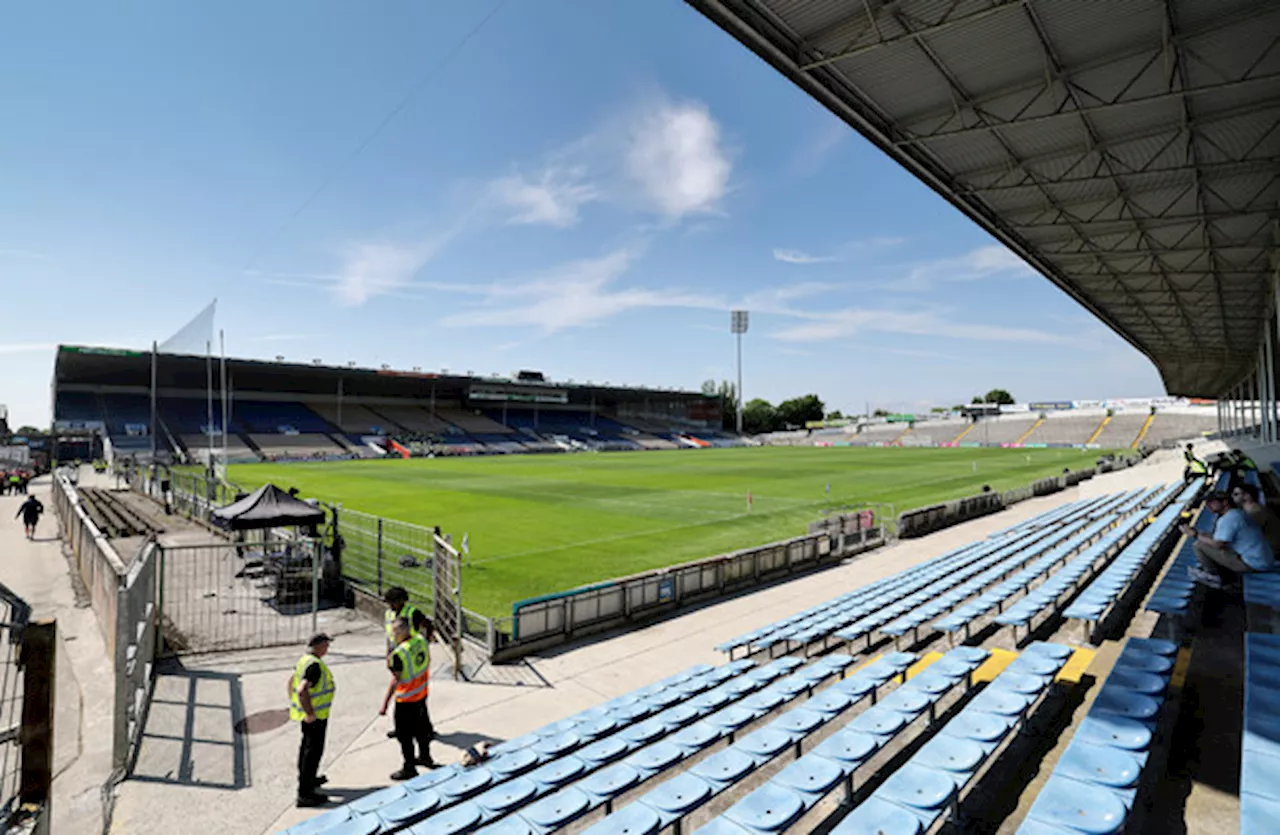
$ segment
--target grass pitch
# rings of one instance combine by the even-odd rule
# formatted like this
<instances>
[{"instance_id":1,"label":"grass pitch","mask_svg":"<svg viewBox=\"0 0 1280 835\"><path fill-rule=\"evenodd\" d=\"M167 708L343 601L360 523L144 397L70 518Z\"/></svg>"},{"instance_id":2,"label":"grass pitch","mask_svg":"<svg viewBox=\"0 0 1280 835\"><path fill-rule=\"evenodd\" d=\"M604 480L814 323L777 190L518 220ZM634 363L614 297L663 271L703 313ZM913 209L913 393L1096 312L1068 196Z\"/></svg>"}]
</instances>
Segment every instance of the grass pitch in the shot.
<instances>
[{"instance_id":1,"label":"grass pitch","mask_svg":"<svg viewBox=\"0 0 1280 835\"><path fill-rule=\"evenodd\" d=\"M826 508L861 501L889 502L899 512L978 492L984 483L1000 491L1093 463L1099 451L1070 449L872 448L765 447L699 450L236 465L228 478L248 488L268 482L368 513L425 525L439 525L458 542L469 533L470 563L464 570L463 604L491 617L508 615L513 601L799 535Z\"/></svg>"}]
</instances>

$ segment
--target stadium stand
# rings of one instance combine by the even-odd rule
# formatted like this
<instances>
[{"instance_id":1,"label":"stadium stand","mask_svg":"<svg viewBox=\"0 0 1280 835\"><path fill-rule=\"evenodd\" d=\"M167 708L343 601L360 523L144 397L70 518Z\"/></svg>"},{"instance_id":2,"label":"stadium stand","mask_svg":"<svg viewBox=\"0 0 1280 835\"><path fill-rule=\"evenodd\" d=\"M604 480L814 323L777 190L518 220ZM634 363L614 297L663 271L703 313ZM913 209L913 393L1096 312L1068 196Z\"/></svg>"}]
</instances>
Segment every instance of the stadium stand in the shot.
<instances>
[{"instance_id":1,"label":"stadium stand","mask_svg":"<svg viewBox=\"0 0 1280 835\"><path fill-rule=\"evenodd\" d=\"M1122 831L1136 800L1153 741L1153 731L1167 692L1177 645L1163 640L1129 639L1087 713L1018 830L1019 835L1038 835L1056 831L1109 833Z\"/></svg>"},{"instance_id":2,"label":"stadium stand","mask_svg":"<svg viewBox=\"0 0 1280 835\"><path fill-rule=\"evenodd\" d=\"M1196 439L1216 430L1216 421L1214 415L1210 413L1199 414L1183 413L1164 410L1158 410L1154 420L1142 440L1147 446L1158 447L1190 439Z\"/></svg>"},{"instance_id":3,"label":"stadium stand","mask_svg":"<svg viewBox=\"0 0 1280 835\"><path fill-rule=\"evenodd\" d=\"M312 402L309 407L319 416L342 432L353 435L377 435L382 434L393 435L407 428L361 404L346 402L339 408L336 402Z\"/></svg>"},{"instance_id":4,"label":"stadium stand","mask_svg":"<svg viewBox=\"0 0 1280 835\"><path fill-rule=\"evenodd\" d=\"M911 431L904 439L904 445L937 445L951 443L970 423L968 419L956 418L922 421L914 424Z\"/></svg>"},{"instance_id":5,"label":"stadium stand","mask_svg":"<svg viewBox=\"0 0 1280 835\"><path fill-rule=\"evenodd\" d=\"M393 405L380 402L370 407L377 415L385 417L387 421L412 433L423 435L442 435L461 430L434 414L426 406L410 405Z\"/></svg>"},{"instance_id":6,"label":"stadium stand","mask_svg":"<svg viewBox=\"0 0 1280 835\"><path fill-rule=\"evenodd\" d=\"M1083 415L1066 412L1051 412L1046 414L1044 422L1029 436L1025 439L1024 443L1041 443L1059 445L1085 445L1098 429L1105 416L1102 412ZM1137 427L1133 431L1136 436Z\"/></svg>"},{"instance_id":7,"label":"stadium stand","mask_svg":"<svg viewBox=\"0 0 1280 835\"><path fill-rule=\"evenodd\" d=\"M440 408L435 412L439 418L455 426L464 432L473 435L504 435L513 433L515 424L508 426L493 419L478 411L470 411L457 408Z\"/></svg>"},{"instance_id":8,"label":"stadium stand","mask_svg":"<svg viewBox=\"0 0 1280 835\"><path fill-rule=\"evenodd\" d=\"M1108 420L1091 442L1104 449L1119 449L1131 447L1137 438L1138 434L1147 422L1150 415L1146 414L1123 412L1117 412Z\"/></svg>"},{"instance_id":9,"label":"stadium stand","mask_svg":"<svg viewBox=\"0 0 1280 835\"><path fill-rule=\"evenodd\" d=\"M973 428L960 443L964 444L997 445L1015 443L1030 430L1038 418L1033 414L1010 414L996 417L986 417L978 419Z\"/></svg>"},{"instance_id":10,"label":"stadium stand","mask_svg":"<svg viewBox=\"0 0 1280 835\"><path fill-rule=\"evenodd\" d=\"M879 424L869 424L861 426L857 435L850 439L853 444L886 444L891 443L900 437L908 428L908 424L902 423L881 423Z\"/></svg>"}]
</instances>

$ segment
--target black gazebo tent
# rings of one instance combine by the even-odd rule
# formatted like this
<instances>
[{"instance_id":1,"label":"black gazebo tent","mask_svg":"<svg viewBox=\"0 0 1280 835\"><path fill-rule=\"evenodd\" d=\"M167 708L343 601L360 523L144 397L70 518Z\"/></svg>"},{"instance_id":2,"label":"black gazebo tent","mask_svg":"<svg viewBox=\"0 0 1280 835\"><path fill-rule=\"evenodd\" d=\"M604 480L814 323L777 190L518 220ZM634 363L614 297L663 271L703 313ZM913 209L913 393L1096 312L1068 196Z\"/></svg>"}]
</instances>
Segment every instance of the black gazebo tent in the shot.
<instances>
[{"instance_id":1,"label":"black gazebo tent","mask_svg":"<svg viewBox=\"0 0 1280 835\"><path fill-rule=\"evenodd\" d=\"M214 523L221 527L235 531L258 530L281 527L304 526L319 526L325 522L325 514L323 510L293 496L273 484L267 484L247 496L231 504L213 511L212 515Z\"/></svg>"}]
</instances>

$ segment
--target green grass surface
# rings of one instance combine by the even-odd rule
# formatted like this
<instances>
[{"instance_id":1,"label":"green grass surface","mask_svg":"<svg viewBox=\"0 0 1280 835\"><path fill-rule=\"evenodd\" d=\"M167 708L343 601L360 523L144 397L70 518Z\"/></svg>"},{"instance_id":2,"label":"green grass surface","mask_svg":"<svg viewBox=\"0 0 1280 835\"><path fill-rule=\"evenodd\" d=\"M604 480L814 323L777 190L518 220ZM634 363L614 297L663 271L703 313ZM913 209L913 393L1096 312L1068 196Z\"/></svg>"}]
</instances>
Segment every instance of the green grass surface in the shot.
<instances>
[{"instance_id":1,"label":"green grass surface","mask_svg":"<svg viewBox=\"0 0 1280 835\"><path fill-rule=\"evenodd\" d=\"M235 465L228 478L248 488L268 482L365 512L424 525L439 525L458 542L465 532L470 534L471 562L464 570L463 604L491 616L508 615L512 601L803 534L825 507L862 501L892 502L898 512L978 492L984 483L999 491L1093 463L1099 452L1068 449L955 449L769 447L683 451ZM752 513L747 514L746 493L753 496Z\"/></svg>"}]
</instances>

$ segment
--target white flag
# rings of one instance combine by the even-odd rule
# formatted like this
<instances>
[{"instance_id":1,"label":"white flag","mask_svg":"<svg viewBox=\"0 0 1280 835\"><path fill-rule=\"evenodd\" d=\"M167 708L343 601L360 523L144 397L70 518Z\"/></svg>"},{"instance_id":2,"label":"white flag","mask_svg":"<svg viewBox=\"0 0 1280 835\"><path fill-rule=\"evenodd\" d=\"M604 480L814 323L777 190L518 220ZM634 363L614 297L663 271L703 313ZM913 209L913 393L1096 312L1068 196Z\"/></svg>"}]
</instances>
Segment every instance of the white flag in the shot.
<instances>
[{"instance_id":1,"label":"white flag","mask_svg":"<svg viewBox=\"0 0 1280 835\"><path fill-rule=\"evenodd\" d=\"M463 537L461 541L461 549L464 554L469 556L469 533L464 532Z\"/></svg>"}]
</instances>

